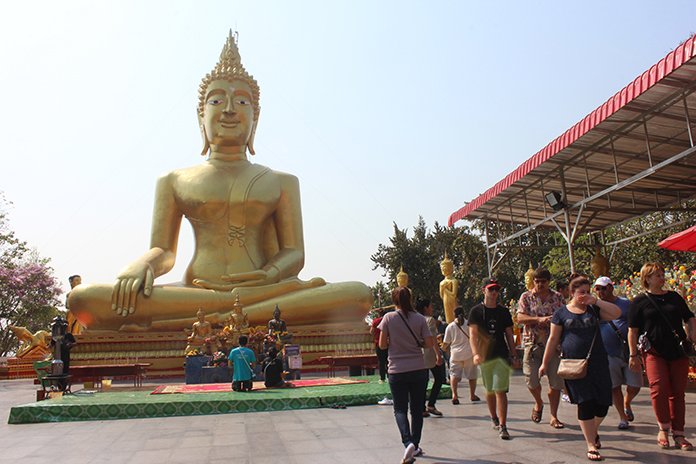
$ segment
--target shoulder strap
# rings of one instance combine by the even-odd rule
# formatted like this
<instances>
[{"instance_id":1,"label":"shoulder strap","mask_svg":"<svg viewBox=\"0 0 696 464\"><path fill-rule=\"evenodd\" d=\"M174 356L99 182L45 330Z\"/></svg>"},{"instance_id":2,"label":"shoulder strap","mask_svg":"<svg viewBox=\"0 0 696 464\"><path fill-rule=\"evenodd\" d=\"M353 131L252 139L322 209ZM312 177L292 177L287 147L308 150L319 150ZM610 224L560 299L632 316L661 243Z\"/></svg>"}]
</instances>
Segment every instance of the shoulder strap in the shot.
<instances>
[{"instance_id":1,"label":"shoulder strap","mask_svg":"<svg viewBox=\"0 0 696 464\"><path fill-rule=\"evenodd\" d=\"M612 321L609 321L609 323L614 330L616 334L620 341L624 342L626 341L621 334L619 330Z\"/></svg>"},{"instance_id":2,"label":"shoulder strap","mask_svg":"<svg viewBox=\"0 0 696 464\"><path fill-rule=\"evenodd\" d=\"M402 314L397 311L397 313L401 318L411 334L416 341L418 347L423 348L423 343L418 339L405 319Z\"/></svg>"},{"instance_id":3,"label":"shoulder strap","mask_svg":"<svg viewBox=\"0 0 696 464\"><path fill-rule=\"evenodd\" d=\"M463 330L456 322L456 321L455 319L455 324L459 329L466 337L470 339L470 336L464 331Z\"/></svg>"},{"instance_id":4,"label":"shoulder strap","mask_svg":"<svg viewBox=\"0 0 696 464\"><path fill-rule=\"evenodd\" d=\"M657 308L659 313L661 314L668 324L673 334L678 341L681 341L681 339L672 325L662 310L657 304L650 296L648 292L645 292L646 297L648 298L653 305Z\"/></svg>"}]
</instances>

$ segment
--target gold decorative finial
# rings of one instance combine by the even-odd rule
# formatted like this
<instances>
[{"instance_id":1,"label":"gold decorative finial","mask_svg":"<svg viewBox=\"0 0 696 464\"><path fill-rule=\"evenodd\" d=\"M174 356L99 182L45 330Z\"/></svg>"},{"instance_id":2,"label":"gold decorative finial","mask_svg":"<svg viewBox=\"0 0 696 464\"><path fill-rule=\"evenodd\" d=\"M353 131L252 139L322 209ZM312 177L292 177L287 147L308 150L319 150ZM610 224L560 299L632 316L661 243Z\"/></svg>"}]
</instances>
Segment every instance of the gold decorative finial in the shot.
<instances>
[{"instance_id":1,"label":"gold decorative finial","mask_svg":"<svg viewBox=\"0 0 696 464\"><path fill-rule=\"evenodd\" d=\"M233 306L235 310L236 309L239 308L243 308L243 304L241 303L239 294L236 295L236 300Z\"/></svg>"},{"instance_id":2,"label":"gold decorative finial","mask_svg":"<svg viewBox=\"0 0 696 464\"><path fill-rule=\"evenodd\" d=\"M250 87L252 94L254 113L254 121L258 120L260 110L259 101L260 90L256 81L253 76L249 75L241 63L241 59L235 38L231 29L226 43L221 53L219 61L211 73L207 74L200 85L199 94L198 115L202 118L204 111L204 107L207 90L210 83L216 80L225 80L229 82L238 81L244 82Z\"/></svg>"}]
</instances>

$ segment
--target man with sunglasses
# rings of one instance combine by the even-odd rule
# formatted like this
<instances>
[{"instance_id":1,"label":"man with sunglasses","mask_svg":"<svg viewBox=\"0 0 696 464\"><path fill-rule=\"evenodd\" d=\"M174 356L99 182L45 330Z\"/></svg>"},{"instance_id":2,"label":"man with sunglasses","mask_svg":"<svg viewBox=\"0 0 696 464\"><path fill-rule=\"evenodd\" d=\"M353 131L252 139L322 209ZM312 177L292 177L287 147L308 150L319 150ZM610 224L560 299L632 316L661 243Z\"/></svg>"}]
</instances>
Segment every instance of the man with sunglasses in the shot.
<instances>
[{"instance_id":1,"label":"man with sunglasses","mask_svg":"<svg viewBox=\"0 0 696 464\"><path fill-rule=\"evenodd\" d=\"M523 343L524 349L523 370L528 388L535 401L535 405L530 418L537 423L541 422L544 403L541 394L541 385L538 370L541 364L550 332L550 321L555 311L565 305L564 297L559 293L550 289L551 274L548 270L540 267L533 272L534 287L521 295L517 314L518 322L524 325ZM557 374L560 359L558 349L550 361L547 373L549 385L548 395L550 406L551 426L555 428L563 428L564 424L558 420L557 416L561 393L564 387L564 381Z\"/></svg>"},{"instance_id":2,"label":"man with sunglasses","mask_svg":"<svg viewBox=\"0 0 696 464\"><path fill-rule=\"evenodd\" d=\"M474 365L481 365L481 374L486 391L486 400L494 429L499 429L499 435L501 439L510 439L506 424L508 404L507 395L511 370L508 359L512 359L512 366L517 369L518 365L513 335L513 322L509 310L497 302L501 287L494 278L484 279L483 285L484 303L474 306L471 310L469 320Z\"/></svg>"},{"instance_id":3,"label":"man with sunglasses","mask_svg":"<svg viewBox=\"0 0 696 464\"><path fill-rule=\"evenodd\" d=\"M613 293L614 289L612 280L605 276L600 276L593 285L599 299L615 304L621 309L621 316L613 321L600 321L600 330L605 348L607 352L612 385L613 402L620 416L619 429L629 429L629 423L635 419L631 407L631 402L637 395L643 385L643 378L642 371L638 373L631 371L628 365L629 357L628 351L624 351L623 345L628 349L627 341L628 333L628 327L627 316L631 301L625 298L618 297ZM626 396L623 396L622 385L627 385Z\"/></svg>"}]
</instances>

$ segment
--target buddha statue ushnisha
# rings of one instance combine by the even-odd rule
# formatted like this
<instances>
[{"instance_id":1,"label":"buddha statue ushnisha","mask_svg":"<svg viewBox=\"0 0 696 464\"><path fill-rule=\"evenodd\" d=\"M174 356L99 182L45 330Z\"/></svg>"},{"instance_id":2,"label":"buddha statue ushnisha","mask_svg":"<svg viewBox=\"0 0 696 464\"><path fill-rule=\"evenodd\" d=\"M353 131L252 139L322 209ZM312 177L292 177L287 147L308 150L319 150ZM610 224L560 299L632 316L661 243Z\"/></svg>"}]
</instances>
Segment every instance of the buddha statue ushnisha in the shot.
<instances>
[{"instance_id":1,"label":"buddha statue ushnisha","mask_svg":"<svg viewBox=\"0 0 696 464\"><path fill-rule=\"evenodd\" d=\"M294 325L324 324L361 321L372 306L373 299L370 289L360 282L327 283L319 277L304 281L297 278L305 259L299 183L297 177L249 162L247 152L255 154L253 144L259 117L259 86L243 67L234 37L231 31L219 60L212 72L204 78L200 87L197 112L203 139L202 155L208 158L199 165L165 173L157 181L149 251L122 269L113 285L83 284L73 290L70 297L70 310L88 330L153 331L177 331L192 325L190 307L201 307L214 326L229 318L237 296L244 302L250 324L259 325L267 322L263 316L270 304L280 304L288 321ZM154 280L170 271L174 266L180 227L184 216L190 222L195 238L195 249L182 283L154 285Z\"/></svg>"},{"instance_id":2,"label":"buddha statue ushnisha","mask_svg":"<svg viewBox=\"0 0 696 464\"><path fill-rule=\"evenodd\" d=\"M440 296L442 300L447 324L451 323L455 318L454 313L454 309L458 304L457 299L458 287L459 281L453 277L453 262L447 257L447 253L445 251L445 257L441 263L441 271L444 277L444 279L439 283Z\"/></svg>"}]
</instances>

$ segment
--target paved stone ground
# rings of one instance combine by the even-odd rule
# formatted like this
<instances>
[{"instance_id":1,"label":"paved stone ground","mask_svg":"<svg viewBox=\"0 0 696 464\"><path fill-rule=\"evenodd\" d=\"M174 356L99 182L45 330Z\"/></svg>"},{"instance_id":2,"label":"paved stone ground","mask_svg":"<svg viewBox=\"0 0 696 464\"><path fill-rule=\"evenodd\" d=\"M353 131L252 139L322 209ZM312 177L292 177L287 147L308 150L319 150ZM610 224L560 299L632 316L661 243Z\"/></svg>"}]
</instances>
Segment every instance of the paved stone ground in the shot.
<instances>
[{"instance_id":1,"label":"paved stone ground","mask_svg":"<svg viewBox=\"0 0 696 464\"><path fill-rule=\"evenodd\" d=\"M266 463L399 463L403 453L391 406L358 406L345 409L321 409L167 418L15 425L6 424L11 406L34 402L36 387L31 380L0 381L0 462L33 463L187 463L261 464ZM513 439L504 442L491 427L485 402L454 405L448 400L438 400L438 407L445 416L425 419L422 447L427 455L417 459L418 464L441 463L514 463L527 464L562 463L587 463L584 441L576 417L576 407L566 403L561 404L559 418L567 424L564 430L555 430L549 426L548 404L544 411L544 421L537 425L530 420L532 402L521 374L517 371L512 378L508 427ZM602 454L607 462L696 463L696 452L683 452L677 449L660 450L655 443L657 430L648 391L645 387L634 402L635 421L627 432L618 430L618 413L612 409L600 430L603 445ZM696 443L696 393L687 392L687 439ZM479 385L477 393L483 398L483 387ZM466 387L461 396L468 399Z\"/></svg>"}]
</instances>

